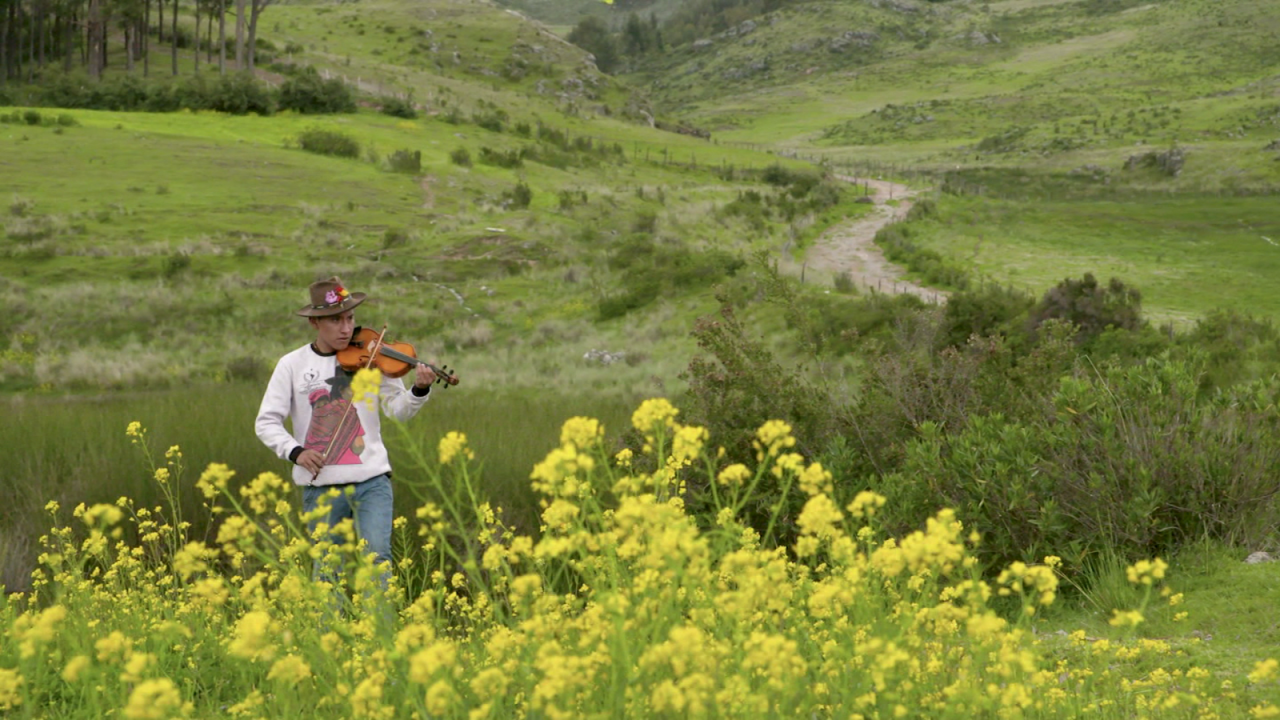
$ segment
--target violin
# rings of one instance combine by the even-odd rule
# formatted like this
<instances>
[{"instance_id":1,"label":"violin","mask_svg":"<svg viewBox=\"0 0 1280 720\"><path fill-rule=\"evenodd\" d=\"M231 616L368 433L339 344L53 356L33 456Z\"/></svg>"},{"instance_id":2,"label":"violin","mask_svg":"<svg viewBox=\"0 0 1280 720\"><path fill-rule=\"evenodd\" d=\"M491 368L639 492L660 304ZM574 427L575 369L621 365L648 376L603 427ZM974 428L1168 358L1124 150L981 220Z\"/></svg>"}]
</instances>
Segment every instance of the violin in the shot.
<instances>
[{"instance_id":1,"label":"violin","mask_svg":"<svg viewBox=\"0 0 1280 720\"><path fill-rule=\"evenodd\" d=\"M355 372L361 369L376 367L386 376L392 378L401 378L422 363L428 366L437 376L436 383L444 383L446 388L458 384L459 380L454 372L448 370L447 366L440 368L417 358L415 350L411 344L403 342L393 342L384 340L385 328L381 333L370 328L357 327L347 347L338 351L336 356L338 364L347 372Z\"/></svg>"}]
</instances>

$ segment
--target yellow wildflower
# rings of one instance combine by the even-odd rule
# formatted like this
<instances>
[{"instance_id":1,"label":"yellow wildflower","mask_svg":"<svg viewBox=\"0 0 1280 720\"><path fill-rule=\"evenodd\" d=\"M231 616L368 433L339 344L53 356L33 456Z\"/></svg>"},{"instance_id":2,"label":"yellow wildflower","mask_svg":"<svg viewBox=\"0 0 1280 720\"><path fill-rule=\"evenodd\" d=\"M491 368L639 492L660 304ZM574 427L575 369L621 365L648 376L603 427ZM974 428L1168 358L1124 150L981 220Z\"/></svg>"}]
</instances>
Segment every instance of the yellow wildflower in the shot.
<instances>
[{"instance_id":1,"label":"yellow wildflower","mask_svg":"<svg viewBox=\"0 0 1280 720\"><path fill-rule=\"evenodd\" d=\"M62 672L61 677L68 683L76 683L83 671L90 666L91 662L90 658L85 655L77 655L66 663Z\"/></svg>"},{"instance_id":2,"label":"yellow wildflower","mask_svg":"<svg viewBox=\"0 0 1280 720\"><path fill-rule=\"evenodd\" d=\"M131 720L165 720L169 718L184 716L189 713L189 707L184 706L179 690L168 677L143 681L136 686L130 696L124 712L125 716Z\"/></svg>"},{"instance_id":3,"label":"yellow wildflower","mask_svg":"<svg viewBox=\"0 0 1280 720\"><path fill-rule=\"evenodd\" d=\"M740 463L736 463L728 466L721 470L716 480L722 485L729 486L740 486L750 479L752 475L751 471L744 465Z\"/></svg>"},{"instance_id":4,"label":"yellow wildflower","mask_svg":"<svg viewBox=\"0 0 1280 720\"><path fill-rule=\"evenodd\" d=\"M197 487L207 499L212 499L225 490L229 481L235 474L227 465L220 463L210 463L197 482Z\"/></svg>"},{"instance_id":5,"label":"yellow wildflower","mask_svg":"<svg viewBox=\"0 0 1280 720\"><path fill-rule=\"evenodd\" d=\"M236 624L233 637L228 644L228 652L233 656L251 660L271 660L275 654L275 648L271 641L271 637L276 631L270 616L267 612L258 610L246 613Z\"/></svg>"},{"instance_id":6,"label":"yellow wildflower","mask_svg":"<svg viewBox=\"0 0 1280 720\"><path fill-rule=\"evenodd\" d=\"M674 419L679 412L669 401L663 398L656 398L643 401L637 410L633 413L632 420L633 427L638 431L646 435L652 435L657 427L674 428Z\"/></svg>"},{"instance_id":7,"label":"yellow wildflower","mask_svg":"<svg viewBox=\"0 0 1280 720\"><path fill-rule=\"evenodd\" d=\"M803 533L822 539L833 539L839 532L838 526L843 520L843 515L835 503L825 494L817 494L806 503L797 520L798 525Z\"/></svg>"},{"instance_id":8,"label":"yellow wildflower","mask_svg":"<svg viewBox=\"0 0 1280 720\"><path fill-rule=\"evenodd\" d=\"M705 428L697 426L678 426L673 439L671 457L678 463L687 464L699 456L705 443L709 437L709 433Z\"/></svg>"},{"instance_id":9,"label":"yellow wildflower","mask_svg":"<svg viewBox=\"0 0 1280 720\"><path fill-rule=\"evenodd\" d=\"M1257 662L1253 671L1249 673L1248 678L1251 683L1260 683L1271 679L1277 676L1277 672L1280 667L1280 662L1273 658Z\"/></svg>"},{"instance_id":10,"label":"yellow wildflower","mask_svg":"<svg viewBox=\"0 0 1280 720\"><path fill-rule=\"evenodd\" d=\"M363 368L358 370L351 382L351 386L353 393L353 404L363 403L367 409L372 410L376 409L376 403L379 396L382 374L381 370L375 368L369 369Z\"/></svg>"},{"instance_id":11,"label":"yellow wildflower","mask_svg":"<svg viewBox=\"0 0 1280 720\"><path fill-rule=\"evenodd\" d=\"M1141 612L1137 610L1123 611L1117 609L1113 611L1113 616L1108 622L1113 626L1120 627L1131 626L1135 627L1145 620Z\"/></svg>"},{"instance_id":12,"label":"yellow wildflower","mask_svg":"<svg viewBox=\"0 0 1280 720\"><path fill-rule=\"evenodd\" d=\"M576 416L567 420L562 426L560 437L560 445L572 445L579 450L586 450L598 445L604 435L604 428L598 420L588 417Z\"/></svg>"},{"instance_id":13,"label":"yellow wildflower","mask_svg":"<svg viewBox=\"0 0 1280 720\"><path fill-rule=\"evenodd\" d=\"M1142 560L1127 568L1127 575L1129 582L1135 584L1152 585L1154 581L1163 579L1168 564L1158 558L1151 561Z\"/></svg>"},{"instance_id":14,"label":"yellow wildflower","mask_svg":"<svg viewBox=\"0 0 1280 720\"><path fill-rule=\"evenodd\" d=\"M445 680L438 680L429 687L426 694L426 706L428 711L432 716L439 717L446 715L451 707L455 704L458 698L451 684Z\"/></svg>"},{"instance_id":15,"label":"yellow wildflower","mask_svg":"<svg viewBox=\"0 0 1280 720\"><path fill-rule=\"evenodd\" d=\"M474 454L467 446L467 439L465 434L455 431L449 431L439 442L438 449L440 465L450 465L454 459L460 456L467 460L474 459Z\"/></svg>"},{"instance_id":16,"label":"yellow wildflower","mask_svg":"<svg viewBox=\"0 0 1280 720\"><path fill-rule=\"evenodd\" d=\"M113 631L108 635L95 641L95 648L97 655L97 659L102 662L111 662L124 659L131 653L132 641L119 631Z\"/></svg>"},{"instance_id":17,"label":"yellow wildflower","mask_svg":"<svg viewBox=\"0 0 1280 720\"><path fill-rule=\"evenodd\" d=\"M884 506L887 500L884 496L878 494L870 491L861 491L856 495L854 499L846 508L850 515L856 519L871 518L875 513L877 509Z\"/></svg>"},{"instance_id":18,"label":"yellow wildflower","mask_svg":"<svg viewBox=\"0 0 1280 720\"><path fill-rule=\"evenodd\" d=\"M291 686L310 678L312 673L309 665L300 657L290 654L276 661L268 672L267 679Z\"/></svg>"},{"instance_id":19,"label":"yellow wildflower","mask_svg":"<svg viewBox=\"0 0 1280 720\"><path fill-rule=\"evenodd\" d=\"M25 679L15 670L0 668L0 711L8 711L22 705L21 687Z\"/></svg>"},{"instance_id":20,"label":"yellow wildflower","mask_svg":"<svg viewBox=\"0 0 1280 720\"><path fill-rule=\"evenodd\" d=\"M634 453L630 448L624 448L615 455L615 461L618 467L623 468L630 468L631 466Z\"/></svg>"},{"instance_id":21,"label":"yellow wildflower","mask_svg":"<svg viewBox=\"0 0 1280 720\"><path fill-rule=\"evenodd\" d=\"M85 524L91 527L107 528L119 523L124 517L123 511L115 505L99 503L94 505L84 512L82 519Z\"/></svg>"},{"instance_id":22,"label":"yellow wildflower","mask_svg":"<svg viewBox=\"0 0 1280 720\"><path fill-rule=\"evenodd\" d=\"M757 430L753 445L757 451L757 460L762 462L766 456L776 455L784 449L794 447L796 440L791 435L792 427L785 422L780 420L769 420Z\"/></svg>"},{"instance_id":23,"label":"yellow wildflower","mask_svg":"<svg viewBox=\"0 0 1280 720\"><path fill-rule=\"evenodd\" d=\"M449 640L438 640L422 650L416 653L410 658L409 673L409 679L414 683L425 684L431 680L439 670L451 668L455 662L457 653L455 644Z\"/></svg>"}]
</instances>

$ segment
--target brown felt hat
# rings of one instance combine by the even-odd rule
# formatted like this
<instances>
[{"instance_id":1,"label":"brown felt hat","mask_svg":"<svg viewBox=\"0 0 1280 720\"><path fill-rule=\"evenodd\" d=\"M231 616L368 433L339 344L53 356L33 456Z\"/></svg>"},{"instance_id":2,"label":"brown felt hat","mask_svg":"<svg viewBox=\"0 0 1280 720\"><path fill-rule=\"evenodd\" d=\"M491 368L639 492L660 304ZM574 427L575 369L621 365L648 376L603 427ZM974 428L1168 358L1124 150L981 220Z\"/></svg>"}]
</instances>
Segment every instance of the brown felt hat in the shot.
<instances>
[{"instance_id":1,"label":"brown felt hat","mask_svg":"<svg viewBox=\"0 0 1280 720\"><path fill-rule=\"evenodd\" d=\"M311 303L296 311L296 314L307 317L322 317L339 314L352 309L361 304L367 297L365 293L356 292L352 294L344 288L340 279L335 276L312 283L309 287Z\"/></svg>"}]
</instances>

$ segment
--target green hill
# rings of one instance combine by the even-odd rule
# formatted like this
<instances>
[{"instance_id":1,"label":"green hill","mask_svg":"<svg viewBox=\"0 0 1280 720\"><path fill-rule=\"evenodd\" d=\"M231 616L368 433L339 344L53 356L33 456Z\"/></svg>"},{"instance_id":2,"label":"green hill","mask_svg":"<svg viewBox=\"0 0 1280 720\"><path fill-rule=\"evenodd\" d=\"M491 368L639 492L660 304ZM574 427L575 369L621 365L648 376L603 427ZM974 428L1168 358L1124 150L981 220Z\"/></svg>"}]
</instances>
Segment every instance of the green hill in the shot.
<instances>
[{"instance_id":1,"label":"green hill","mask_svg":"<svg viewBox=\"0 0 1280 720\"><path fill-rule=\"evenodd\" d=\"M10 359L0 383L9 388L170 385L194 379L260 376L277 350L298 336L288 317L307 282L331 271L385 299L377 314L407 339L421 338L427 353L465 364L477 383L494 376L513 386L584 381L561 373L572 365L602 388L626 388L651 375L674 376L688 357L687 323L712 306L711 286L736 272L749 252L812 236L826 219L786 197L790 212L748 217L718 212L748 189L772 198L778 191L758 175L777 158L657 130L626 118L627 90L586 62L586 54L524 19L492 6L449 1L425 6L388 2L373 6L314 4L271 6L261 32L271 47L294 49L259 65L267 77L305 63L371 91L362 102L375 107L384 93L410 93L424 114L415 120L385 116L370 108L349 115L240 117L211 113L145 113L23 108L0 110L0 197L4 197L0 295L15 309L0 325ZM339 132L360 145L355 158L324 156L300 150L308 131ZM581 360L593 348L629 356L633 362L609 368ZM114 56L108 64L108 82L125 64ZM36 99L40 87L7 90ZM182 348L165 347L165 337L184 337ZM267 344L240 344L246 332Z\"/></svg>"}]
</instances>

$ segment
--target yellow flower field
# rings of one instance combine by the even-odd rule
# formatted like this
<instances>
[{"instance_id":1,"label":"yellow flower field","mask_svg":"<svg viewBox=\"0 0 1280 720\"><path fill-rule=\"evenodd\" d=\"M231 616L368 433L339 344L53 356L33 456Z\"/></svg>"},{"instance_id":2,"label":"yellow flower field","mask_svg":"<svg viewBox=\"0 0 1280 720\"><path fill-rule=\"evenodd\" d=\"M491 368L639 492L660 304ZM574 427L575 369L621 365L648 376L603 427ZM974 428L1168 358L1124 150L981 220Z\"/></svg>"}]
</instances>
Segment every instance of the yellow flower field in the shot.
<instances>
[{"instance_id":1,"label":"yellow flower field","mask_svg":"<svg viewBox=\"0 0 1280 720\"><path fill-rule=\"evenodd\" d=\"M50 503L52 521L30 595L12 595L0 611L0 714L6 717L509 717L1188 717L1278 717L1277 660L1259 657L1248 677L1223 678L1180 661L1177 643L1129 635L1125 642L1091 639L1083 632L1052 640L1036 636L1031 620L1057 597L1060 560L1015 564L985 580L973 553L982 535L945 510L907 537L884 538L875 523L885 498L866 492L837 503L830 472L798 455L788 425L774 420L758 430L755 467L725 461L704 429L680 424L678 410L665 400L648 400L632 416L644 449L610 454L599 422L577 417L564 424L560 443L532 470L531 481L542 498L542 528L537 538L518 534L503 524L494 498L479 497L466 436L451 432L432 453L418 449L425 476L411 479L435 499L395 524L397 566L389 587L352 542L353 527L321 528L310 538L288 483L269 471L239 484L232 469L211 464L194 485L215 521L209 538L196 538L174 508L194 489L184 485L181 449L171 446L153 472L171 507L139 508L129 500L66 511ZM743 524L743 510L766 475L806 494L793 547L772 543L777 511L762 532ZM1165 563L1153 558L1128 569L1147 599L1137 608L1116 608L1114 624L1135 627L1155 603L1179 604L1164 588ZM694 483L714 495L715 517L693 517L681 500ZM126 432L151 460L145 430L138 422ZM1019 601L1001 615L992 606L1001 596Z\"/></svg>"}]
</instances>

